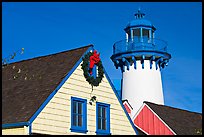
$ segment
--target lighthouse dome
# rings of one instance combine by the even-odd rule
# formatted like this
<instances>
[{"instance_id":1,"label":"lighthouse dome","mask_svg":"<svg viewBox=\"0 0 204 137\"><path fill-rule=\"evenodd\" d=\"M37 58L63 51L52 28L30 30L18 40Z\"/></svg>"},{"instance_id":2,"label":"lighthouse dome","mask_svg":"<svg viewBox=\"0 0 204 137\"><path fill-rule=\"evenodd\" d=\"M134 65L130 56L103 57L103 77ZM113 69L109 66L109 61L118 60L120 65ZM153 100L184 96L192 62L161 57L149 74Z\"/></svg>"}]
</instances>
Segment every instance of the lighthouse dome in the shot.
<instances>
[{"instance_id":1,"label":"lighthouse dome","mask_svg":"<svg viewBox=\"0 0 204 137\"><path fill-rule=\"evenodd\" d=\"M156 30L156 29L150 21L146 19L144 19L145 14L140 11L140 8L137 13L135 15L135 19L129 22L124 30L126 31L130 29L130 28L145 27L150 28L154 30Z\"/></svg>"},{"instance_id":2,"label":"lighthouse dome","mask_svg":"<svg viewBox=\"0 0 204 137\"><path fill-rule=\"evenodd\" d=\"M144 19L134 19L136 20L132 20L131 23L130 21L126 27L132 28L133 27L144 26L149 27L153 27L152 23L148 20Z\"/></svg>"}]
</instances>

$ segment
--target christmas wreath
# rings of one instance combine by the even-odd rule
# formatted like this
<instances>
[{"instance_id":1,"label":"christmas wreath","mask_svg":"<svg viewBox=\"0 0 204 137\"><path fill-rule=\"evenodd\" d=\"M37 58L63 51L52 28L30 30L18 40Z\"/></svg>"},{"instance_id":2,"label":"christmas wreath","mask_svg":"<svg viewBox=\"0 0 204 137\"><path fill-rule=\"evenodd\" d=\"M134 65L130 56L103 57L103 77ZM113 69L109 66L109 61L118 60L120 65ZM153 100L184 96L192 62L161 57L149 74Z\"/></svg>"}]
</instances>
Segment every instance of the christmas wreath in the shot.
<instances>
[{"instance_id":1,"label":"christmas wreath","mask_svg":"<svg viewBox=\"0 0 204 137\"><path fill-rule=\"evenodd\" d=\"M95 55L98 55L98 58L99 56L99 54L96 54L96 51L93 52L89 52L82 58L83 62L81 66L83 66L80 68L82 68L84 76L85 77L87 82L93 86L98 86L99 84L100 83L101 83L104 73L103 66L101 61L100 58L99 59L97 62L96 64L96 62L94 63L91 62L92 56L94 59ZM98 68L98 73L95 79L94 76L91 76L92 70L92 69L95 64Z\"/></svg>"}]
</instances>

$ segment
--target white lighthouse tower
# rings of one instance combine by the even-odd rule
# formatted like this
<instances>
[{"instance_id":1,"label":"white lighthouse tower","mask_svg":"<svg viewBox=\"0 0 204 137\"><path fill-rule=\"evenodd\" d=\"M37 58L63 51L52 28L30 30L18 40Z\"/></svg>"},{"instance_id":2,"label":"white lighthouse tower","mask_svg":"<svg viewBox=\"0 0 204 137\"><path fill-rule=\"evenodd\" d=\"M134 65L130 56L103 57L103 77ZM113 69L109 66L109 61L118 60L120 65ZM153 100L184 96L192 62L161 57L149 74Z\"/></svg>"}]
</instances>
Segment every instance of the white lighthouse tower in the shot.
<instances>
[{"instance_id":1,"label":"white lighthouse tower","mask_svg":"<svg viewBox=\"0 0 204 137\"><path fill-rule=\"evenodd\" d=\"M161 69L166 66L171 56L167 51L167 44L165 41L161 40L155 38L155 32L156 28L152 24L152 23L144 18L145 14L139 10L135 15L135 20L133 20L127 25L125 29L126 35L126 39L116 42L113 47L113 54L111 58L116 68L121 68L122 74L122 100L127 100L130 105L131 105L133 109L130 116L133 116L139 109L143 105L143 101L147 101L152 102L158 104L164 104L164 100L163 93L161 75Z\"/></svg>"}]
</instances>

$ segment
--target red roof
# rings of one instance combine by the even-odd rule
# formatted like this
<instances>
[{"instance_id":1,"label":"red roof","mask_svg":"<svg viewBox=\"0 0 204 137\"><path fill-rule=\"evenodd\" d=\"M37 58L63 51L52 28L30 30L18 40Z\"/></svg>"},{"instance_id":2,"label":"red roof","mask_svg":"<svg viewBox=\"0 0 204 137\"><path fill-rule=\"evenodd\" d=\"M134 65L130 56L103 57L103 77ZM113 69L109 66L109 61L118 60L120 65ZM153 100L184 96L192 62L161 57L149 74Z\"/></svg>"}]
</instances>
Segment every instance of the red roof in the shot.
<instances>
[{"instance_id":1,"label":"red roof","mask_svg":"<svg viewBox=\"0 0 204 137\"><path fill-rule=\"evenodd\" d=\"M153 103L145 101L142 108L137 113L134 118L134 122L137 127L145 133L148 134L156 134L154 135L163 134L170 134L174 133L178 135L195 135L199 134L200 129L202 133L202 114L200 113L192 112L185 110L180 109L171 107L170 106L160 105Z\"/></svg>"}]
</instances>

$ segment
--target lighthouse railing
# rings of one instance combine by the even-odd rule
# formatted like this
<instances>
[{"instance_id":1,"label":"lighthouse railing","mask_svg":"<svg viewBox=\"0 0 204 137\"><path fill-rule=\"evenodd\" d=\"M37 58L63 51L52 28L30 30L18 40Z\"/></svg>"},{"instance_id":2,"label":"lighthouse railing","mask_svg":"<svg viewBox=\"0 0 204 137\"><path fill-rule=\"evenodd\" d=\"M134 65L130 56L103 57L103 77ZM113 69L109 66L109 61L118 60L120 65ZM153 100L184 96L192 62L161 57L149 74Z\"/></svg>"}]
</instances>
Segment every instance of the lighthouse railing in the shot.
<instances>
[{"instance_id":1,"label":"lighthouse railing","mask_svg":"<svg viewBox=\"0 0 204 137\"><path fill-rule=\"evenodd\" d=\"M127 39L116 42L113 46L113 54L115 54L127 52L133 52L147 50L154 51L167 52L167 45L168 45L166 41L154 38L152 39L148 38L144 38L136 37L132 39Z\"/></svg>"}]
</instances>

